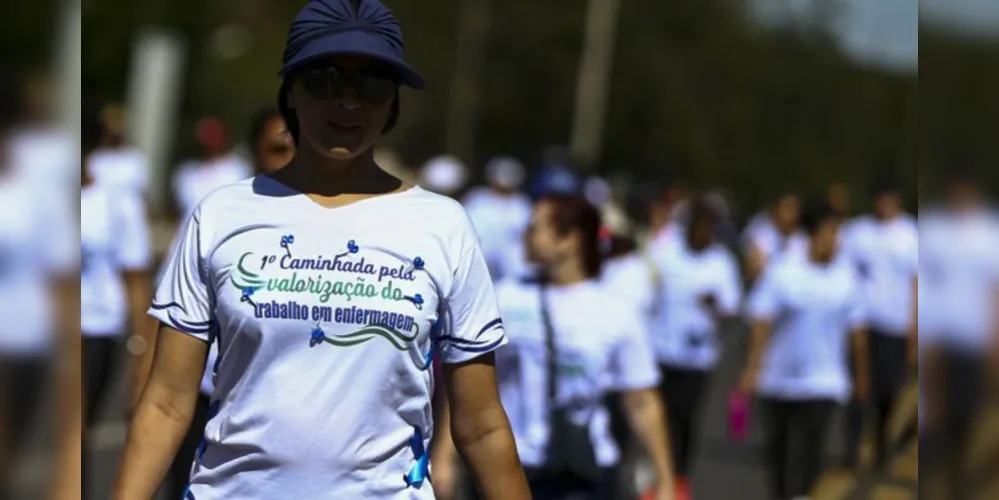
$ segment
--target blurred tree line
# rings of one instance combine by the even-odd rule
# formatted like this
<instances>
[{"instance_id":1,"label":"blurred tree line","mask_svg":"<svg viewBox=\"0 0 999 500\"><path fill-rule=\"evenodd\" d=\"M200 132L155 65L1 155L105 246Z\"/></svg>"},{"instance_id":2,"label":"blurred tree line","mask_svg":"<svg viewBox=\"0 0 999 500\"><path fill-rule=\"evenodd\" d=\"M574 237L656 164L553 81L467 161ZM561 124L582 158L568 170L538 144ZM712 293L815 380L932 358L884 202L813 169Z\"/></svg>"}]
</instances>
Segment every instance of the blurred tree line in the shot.
<instances>
[{"instance_id":1,"label":"blurred tree line","mask_svg":"<svg viewBox=\"0 0 999 500\"><path fill-rule=\"evenodd\" d=\"M999 141L989 141L999 109L999 47L923 28L919 37L923 75L892 73L853 62L839 51L831 36L815 30L765 30L748 21L732 0L693 0L662 2L622 0L601 166L604 171L627 172L639 179L660 181L679 178L697 184L730 186L742 205L757 205L773 186L792 184L816 192L831 181L845 181L861 191L875 172L890 172L900 178L914 197L917 191L916 172L930 174L957 160L985 165L996 156ZM190 51L181 127L176 133L178 157L190 151L191 124L200 116L213 113L227 119L239 135L246 130L246 119L257 107L273 104L286 28L303 1L270 0L84 0L84 89L87 94L118 100L125 95L131 41L139 27L151 25L173 29L185 36ZM544 146L568 141L586 1L485 0L492 3L480 79L480 103L472 165L477 166L495 154L514 154L534 166ZM403 23L409 58L430 84L423 94L404 92L400 127L386 139L413 166L443 150L456 54L460 0L386 0ZM21 18L0 19L5 48L32 42L32 34L19 29ZM19 4L27 12L45 9L46 1Z\"/></svg>"}]
</instances>

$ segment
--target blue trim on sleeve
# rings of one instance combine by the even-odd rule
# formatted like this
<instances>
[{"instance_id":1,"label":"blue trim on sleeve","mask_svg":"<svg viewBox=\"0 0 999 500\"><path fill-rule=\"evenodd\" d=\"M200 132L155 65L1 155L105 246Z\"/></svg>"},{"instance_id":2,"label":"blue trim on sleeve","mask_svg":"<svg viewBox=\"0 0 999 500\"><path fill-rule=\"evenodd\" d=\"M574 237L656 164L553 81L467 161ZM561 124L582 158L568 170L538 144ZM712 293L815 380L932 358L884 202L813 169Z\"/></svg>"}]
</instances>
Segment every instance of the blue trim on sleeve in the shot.
<instances>
[{"instance_id":1,"label":"blue trim on sleeve","mask_svg":"<svg viewBox=\"0 0 999 500\"><path fill-rule=\"evenodd\" d=\"M489 331L493 329L498 327L502 327L502 318L495 318L495 319L487 323L478 333L475 337L477 339Z\"/></svg>"},{"instance_id":2,"label":"blue trim on sleeve","mask_svg":"<svg viewBox=\"0 0 999 500\"><path fill-rule=\"evenodd\" d=\"M448 342L452 348L468 353L484 353L492 351L499 347L505 341L505 336L501 336L501 337L491 342L486 343L476 342L472 342L467 340L451 337L442 337L442 339Z\"/></svg>"}]
</instances>

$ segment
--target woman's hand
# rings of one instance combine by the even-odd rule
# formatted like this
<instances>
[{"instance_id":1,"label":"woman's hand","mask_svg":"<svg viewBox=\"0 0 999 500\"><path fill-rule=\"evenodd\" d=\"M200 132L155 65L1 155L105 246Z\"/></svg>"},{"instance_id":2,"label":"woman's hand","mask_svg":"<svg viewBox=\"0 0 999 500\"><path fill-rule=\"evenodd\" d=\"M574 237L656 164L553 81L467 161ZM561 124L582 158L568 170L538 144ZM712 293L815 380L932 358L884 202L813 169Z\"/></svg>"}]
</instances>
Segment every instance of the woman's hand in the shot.
<instances>
[{"instance_id":1,"label":"woman's hand","mask_svg":"<svg viewBox=\"0 0 999 500\"><path fill-rule=\"evenodd\" d=\"M755 370L745 369L740 379L739 386L740 391L747 396L752 396L756 391L758 376L758 374Z\"/></svg>"},{"instance_id":2,"label":"woman's hand","mask_svg":"<svg viewBox=\"0 0 999 500\"><path fill-rule=\"evenodd\" d=\"M655 500L688 500L686 499L682 499L678 497L675 484L671 477L665 480L661 479L655 490Z\"/></svg>"}]
</instances>

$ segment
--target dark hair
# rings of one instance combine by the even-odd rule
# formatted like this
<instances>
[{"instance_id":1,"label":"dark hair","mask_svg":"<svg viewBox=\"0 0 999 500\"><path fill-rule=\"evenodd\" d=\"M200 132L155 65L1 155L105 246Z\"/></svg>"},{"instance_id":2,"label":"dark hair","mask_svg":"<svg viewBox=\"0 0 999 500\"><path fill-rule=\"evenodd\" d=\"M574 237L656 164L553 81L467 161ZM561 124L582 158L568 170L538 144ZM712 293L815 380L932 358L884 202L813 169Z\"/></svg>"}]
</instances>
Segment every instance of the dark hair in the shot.
<instances>
[{"instance_id":1,"label":"dark hair","mask_svg":"<svg viewBox=\"0 0 999 500\"><path fill-rule=\"evenodd\" d=\"M801 198L800 192L796 187L787 185L788 186L782 186L774 191L770 199L770 206L775 207L780 203L788 198Z\"/></svg>"},{"instance_id":2,"label":"dark hair","mask_svg":"<svg viewBox=\"0 0 999 500\"><path fill-rule=\"evenodd\" d=\"M817 201L809 204L803 212L801 219L801 225L805 232L810 236L814 236L819 229L827 222L841 222L842 216L826 201Z\"/></svg>"},{"instance_id":3,"label":"dark hair","mask_svg":"<svg viewBox=\"0 0 999 500\"><path fill-rule=\"evenodd\" d=\"M580 238L580 249L586 274L592 278L600 275L602 260L600 235L601 217L597 210L582 195L556 194L548 194L539 199L539 202L546 202L552 204L553 208L552 222L556 232L561 235L566 235L577 230Z\"/></svg>"},{"instance_id":4,"label":"dark hair","mask_svg":"<svg viewBox=\"0 0 999 500\"><path fill-rule=\"evenodd\" d=\"M717 225L720 219L717 209L715 207L705 195L699 195L690 201L688 219L688 223L691 227L696 223L701 222Z\"/></svg>"}]
</instances>

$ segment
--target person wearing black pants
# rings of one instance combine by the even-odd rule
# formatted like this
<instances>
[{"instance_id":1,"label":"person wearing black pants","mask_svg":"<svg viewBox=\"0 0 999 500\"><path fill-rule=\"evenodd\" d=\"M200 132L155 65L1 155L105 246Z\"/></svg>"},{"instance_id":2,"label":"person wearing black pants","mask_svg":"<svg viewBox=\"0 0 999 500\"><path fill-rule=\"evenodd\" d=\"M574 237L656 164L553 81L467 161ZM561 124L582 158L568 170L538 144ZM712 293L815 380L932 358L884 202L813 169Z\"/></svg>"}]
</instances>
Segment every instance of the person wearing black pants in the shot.
<instances>
[{"instance_id":1,"label":"person wearing black pants","mask_svg":"<svg viewBox=\"0 0 999 500\"><path fill-rule=\"evenodd\" d=\"M719 333L723 319L736 315L742 298L742 287L736 258L727 247L716 241L718 215L705 197L695 197L690 203L689 218L683 237L655 249L652 258L662 278L658 305L653 316L651 336L661 374L660 392L665 402L671 434L671 449L679 499L690 497L690 481L698 437L703 395L711 374L721 356Z\"/></svg>"},{"instance_id":2,"label":"person wearing black pants","mask_svg":"<svg viewBox=\"0 0 999 500\"><path fill-rule=\"evenodd\" d=\"M869 337L870 352L869 371L871 375L872 393L868 405L855 401L850 404L847 412L846 447L846 465L851 468L857 466L866 421L869 413L873 413L874 425L872 431L875 444L875 467L879 469L886 465L890 444L887 429L891 413L895 407L898 398L908 379L907 340L905 336L893 335L876 330L872 330Z\"/></svg>"},{"instance_id":3,"label":"person wearing black pants","mask_svg":"<svg viewBox=\"0 0 999 500\"><path fill-rule=\"evenodd\" d=\"M869 393L868 363L853 363L852 381L850 356L858 360L867 360L866 310L860 293L861 285L850 263L836 258L840 219L827 204L809 208L803 220L809 239L806 255L790 255L768 266L751 293L747 311L752 324L749 358L740 382L743 393L757 395L764 410L768 473L772 499L785 500L808 496L824 467L826 432L837 404L843 404L852 397L861 402L866 401Z\"/></svg>"},{"instance_id":4,"label":"person wearing black pants","mask_svg":"<svg viewBox=\"0 0 999 500\"><path fill-rule=\"evenodd\" d=\"M761 404L765 421L766 443L766 454L768 462L768 481L775 498L783 500L807 496L824 469L824 447L820 444L825 438L838 403L832 399L795 400L761 397Z\"/></svg>"},{"instance_id":5,"label":"person wearing black pants","mask_svg":"<svg viewBox=\"0 0 999 500\"><path fill-rule=\"evenodd\" d=\"M81 172L80 211L80 330L83 336L82 348L84 404L84 444L95 423L98 412L111 385L117 358L125 353L121 347L123 333L131 332L136 346L150 345L152 336L151 323L145 313L150 303L151 288L150 269L152 257L145 205L139 192L110 182L98 182L90 173L103 132L99 107L82 111L81 139L84 156ZM143 387L145 377L132 377L129 386L129 403L135 402ZM144 365L137 359L128 366L131 371L141 373Z\"/></svg>"},{"instance_id":6,"label":"person wearing black pants","mask_svg":"<svg viewBox=\"0 0 999 500\"><path fill-rule=\"evenodd\" d=\"M886 426L896 402L910 375L909 368L916 366L918 310L916 296L918 291L919 233L915 218L903 212L903 198L897 185L886 177L877 181L873 192L874 210L873 215L861 216L853 221L845 237L845 254L855 268L864 288L869 318L870 334L870 371L872 378L872 397L869 405L852 404L848 410L846 440L846 466L856 467L866 421L873 417L874 425L873 433L876 444L876 467L880 469L886 464L889 445Z\"/></svg>"}]
</instances>

